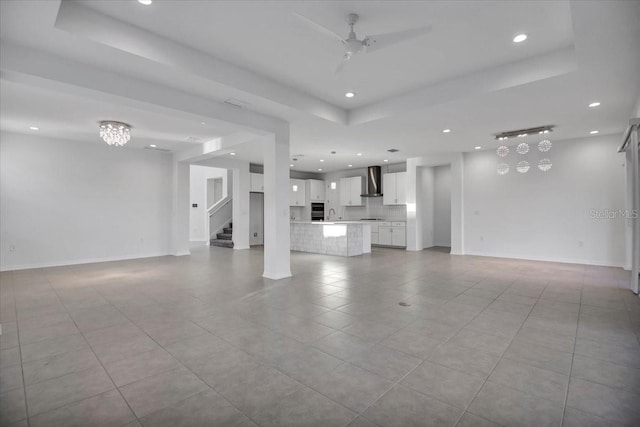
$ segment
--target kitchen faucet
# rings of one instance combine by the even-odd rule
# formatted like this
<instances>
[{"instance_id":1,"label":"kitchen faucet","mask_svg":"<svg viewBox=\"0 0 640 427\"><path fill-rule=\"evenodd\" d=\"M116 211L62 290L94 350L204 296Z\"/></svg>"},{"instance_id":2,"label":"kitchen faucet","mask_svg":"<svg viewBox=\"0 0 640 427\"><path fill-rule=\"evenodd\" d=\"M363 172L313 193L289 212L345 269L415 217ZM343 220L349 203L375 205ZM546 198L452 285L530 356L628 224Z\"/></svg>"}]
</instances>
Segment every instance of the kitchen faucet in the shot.
<instances>
[{"instance_id":1,"label":"kitchen faucet","mask_svg":"<svg viewBox=\"0 0 640 427\"><path fill-rule=\"evenodd\" d=\"M327 218L327 220L329 220L332 212L333 212L334 216L336 212L335 211L333 208L330 208L329 211Z\"/></svg>"}]
</instances>

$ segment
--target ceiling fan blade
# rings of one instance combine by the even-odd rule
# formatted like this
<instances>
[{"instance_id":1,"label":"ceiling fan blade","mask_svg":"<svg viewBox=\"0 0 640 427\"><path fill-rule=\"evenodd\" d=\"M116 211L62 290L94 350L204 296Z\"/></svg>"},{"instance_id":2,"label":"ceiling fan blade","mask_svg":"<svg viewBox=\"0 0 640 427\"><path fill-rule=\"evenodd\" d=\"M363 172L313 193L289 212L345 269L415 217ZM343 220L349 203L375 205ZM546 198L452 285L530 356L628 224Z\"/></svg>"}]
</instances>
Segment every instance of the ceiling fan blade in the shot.
<instances>
[{"instance_id":1,"label":"ceiling fan blade","mask_svg":"<svg viewBox=\"0 0 640 427\"><path fill-rule=\"evenodd\" d=\"M334 72L335 75L340 75L343 71L345 66L350 60L353 56L353 55L349 53L345 53L343 56L342 60Z\"/></svg>"},{"instance_id":2,"label":"ceiling fan blade","mask_svg":"<svg viewBox=\"0 0 640 427\"><path fill-rule=\"evenodd\" d=\"M377 35L373 35L365 37L364 42L367 48L367 52L383 49L391 45L395 44L421 36L431 32L432 28L429 24L429 26L391 33Z\"/></svg>"},{"instance_id":3,"label":"ceiling fan blade","mask_svg":"<svg viewBox=\"0 0 640 427\"><path fill-rule=\"evenodd\" d=\"M329 29L304 16L294 12L293 14L298 17L301 21L305 23L310 27L314 29L319 32L338 40L339 41L344 44L346 42L343 37L340 36Z\"/></svg>"}]
</instances>

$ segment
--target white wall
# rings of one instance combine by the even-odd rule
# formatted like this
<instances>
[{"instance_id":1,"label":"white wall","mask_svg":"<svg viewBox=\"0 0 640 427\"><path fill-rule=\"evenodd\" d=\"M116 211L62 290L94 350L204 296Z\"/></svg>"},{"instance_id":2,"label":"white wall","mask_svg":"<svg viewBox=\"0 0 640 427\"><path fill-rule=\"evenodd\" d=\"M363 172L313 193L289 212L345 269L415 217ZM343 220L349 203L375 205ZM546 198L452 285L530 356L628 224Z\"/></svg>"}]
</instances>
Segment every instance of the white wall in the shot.
<instances>
[{"instance_id":1,"label":"white wall","mask_svg":"<svg viewBox=\"0 0 640 427\"><path fill-rule=\"evenodd\" d=\"M433 243L436 246L451 247L451 169L449 165L444 166L439 166L434 168L434 193L433 197L434 201L433 228L434 232Z\"/></svg>"},{"instance_id":2,"label":"white wall","mask_svg":"<svg viewBox=\"0 0 640 427\"><path fill-rule=\"evenodd\" d=\"M3 132L0 137L0 269L5 270L164 255L170 252L172 163L170 154L157 151L109 147L96 142L74 142Z\"/></svg>"},{"instance_id":3,"label":"white wall","mask_svg":"<svg viewBox=\"0 0 640 427\"><path fill-rule=\"evenodd\" d=\"M601 265L623 266L625 262L625 219L595 219L590 216L591 209L599 211L625 209L625 181L624 156L616 152L620 142L620 135L611 135L556 142L549 155L553 162L553 168L544 174L534 167L526 174L521 174L512 169L506 176L496 174L497 157L494 150L465 154L464 181L465 253L473 254Z\"/></svg>"},{"instance_id":4,"label":"white wall","mask_svg":"<svg viewBox=\"0 0 640 427\"><path fill-rule=\"evenodd\" d=\"M190 165L190 206L197 204L196 208L190 207L190 241L195 242L208 242L210 238L208 235L208 223L209 219L208 215L207 196L207 179L222 178L223 198L227 196L228 192L227 185L227 170L225 169L204 166Z\"/></svg>"}]
</instances>

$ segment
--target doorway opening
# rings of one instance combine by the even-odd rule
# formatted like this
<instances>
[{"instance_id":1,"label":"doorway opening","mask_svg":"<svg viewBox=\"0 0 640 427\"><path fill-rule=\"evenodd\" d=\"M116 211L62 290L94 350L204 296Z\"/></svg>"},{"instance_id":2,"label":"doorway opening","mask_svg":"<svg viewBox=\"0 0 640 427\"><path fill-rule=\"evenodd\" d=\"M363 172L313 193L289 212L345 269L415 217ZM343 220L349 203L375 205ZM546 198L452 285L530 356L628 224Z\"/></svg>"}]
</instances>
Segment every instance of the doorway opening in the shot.
<instances>
[{"instance_id":1,"label":"doorway opening","mask_svg":"<svg viewBox=\"0 0 640 427\"><path fill-rule=\"evenodd\" d=\"M432 248L436 249L440 252L451 253L451 247L452 226L451 215L451 168L450 164L440 166L422 167L418 168L420 184L419 185L420 214L422 217L422 243L423 249Z\"/></svg>"}]
</instances>

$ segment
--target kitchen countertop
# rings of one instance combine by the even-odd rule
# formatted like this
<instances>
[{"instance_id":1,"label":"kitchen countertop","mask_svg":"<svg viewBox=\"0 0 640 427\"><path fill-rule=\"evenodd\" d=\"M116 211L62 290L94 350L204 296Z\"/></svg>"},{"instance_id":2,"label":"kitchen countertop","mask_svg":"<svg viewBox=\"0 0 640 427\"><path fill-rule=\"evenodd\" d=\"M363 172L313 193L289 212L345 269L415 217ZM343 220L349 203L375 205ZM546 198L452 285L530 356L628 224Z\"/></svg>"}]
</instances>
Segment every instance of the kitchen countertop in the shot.
<instances>
[{"instance_id":1,"label":"kitchen countertop","mask_svg":"<svg viewBox=\"0 0 640 427\"><path fill-rule=\"evenodd\" d=\"M291 250L341 256L356 256L371 252L371 223L360 221L339 221L335 222L325 221L291 221Z\"/></svg>"},{"instance_id":2,"label":"kitchen countertop","mask_svg":"<svg viewBox=\"0 0 640 427\"><path fill-rule=\"evenodd\" d=\"M314 221L296 220L292 220L291 223L312 224L320 224L318 225L325 224L366 224L386 222L406 222L406 220L343 220L321 221Z\"/></svg>"}]
</instances>

